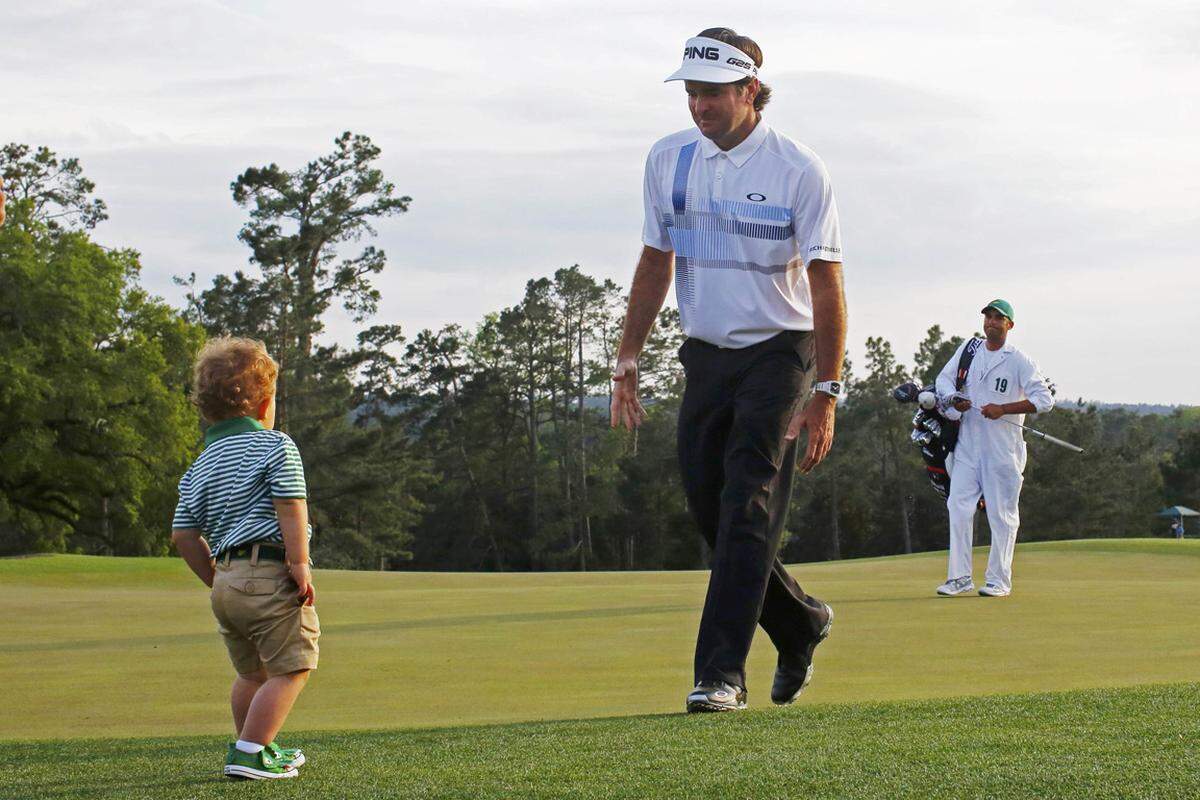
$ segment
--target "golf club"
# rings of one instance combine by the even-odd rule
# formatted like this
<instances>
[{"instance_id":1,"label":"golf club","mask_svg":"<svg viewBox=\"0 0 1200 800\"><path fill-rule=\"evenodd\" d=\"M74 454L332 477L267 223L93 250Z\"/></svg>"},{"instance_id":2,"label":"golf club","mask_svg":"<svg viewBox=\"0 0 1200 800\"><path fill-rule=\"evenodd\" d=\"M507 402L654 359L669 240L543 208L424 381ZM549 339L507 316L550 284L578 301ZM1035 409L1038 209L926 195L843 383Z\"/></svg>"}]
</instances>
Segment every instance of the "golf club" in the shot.
<instances>
[{"instance_id":1,"label":"golf club","mask_svg":"<svg viewBox=\"0 0 1200 800\"><path fill-rule=\"evenodd\" d=\"M1068 442L1030 427L1008 419L1002 416L999 420L1020 428L1030 433L1039 438L1051 443L1079 453L1085 453L1084 449ZM982 414L980 409L972 407L972 410L977 411Z\"/></svg>"}]
</instances>

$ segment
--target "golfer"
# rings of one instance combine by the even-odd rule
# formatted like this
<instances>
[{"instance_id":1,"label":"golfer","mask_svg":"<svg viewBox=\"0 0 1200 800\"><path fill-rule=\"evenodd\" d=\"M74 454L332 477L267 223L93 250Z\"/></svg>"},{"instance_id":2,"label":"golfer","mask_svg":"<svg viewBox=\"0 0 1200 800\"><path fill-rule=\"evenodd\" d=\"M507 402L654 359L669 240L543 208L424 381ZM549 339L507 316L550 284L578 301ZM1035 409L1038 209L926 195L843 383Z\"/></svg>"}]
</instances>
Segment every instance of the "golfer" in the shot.
<instances>
[{"instance_id":1,"label":"golfer","mask_svg":"<svg viewBox=\"0 0 1200 800\"><path fill-rule=\"evenodd\" d=\"M947 501L950 527L950 549L947 581L936 589L938 594L949 597L973 591L972 564L973 524L978 501L983 497L992 537L985 584L979 591L980 596L1005 597L1012 591L1012 561L1019 523L1019 499L1026 460L1026 446L1021 428L999 422L1004 415L1023 425L1025 413L1044 413L1052 409L1055 401L1036 364L1006 340L1014 324L1014 309L1005 299L992 300L982 309L985 343L977 348L969 366L964 389L943 413L950 419L962 419L950 474L952 483ZM961 346L939 374L936 384L939 396L955 395L955 380L963 350L970 344L970 339Z\"/></svg>"},{"instance_id":2,"label":"golfer","mask_svg":"<svg viewBox=\"0 0 1200 800\"><path fill-rule=\"evenodd\" d=\"M761 117L771 92L757 77L763 54L756 42L727 28L712 28L687 41L681 68L666 80L683 82L695 127L667 136L652 147L645 169L643 249L636 269L615 370L611 422L632 429L646 416L637 396L637 360L673 279L685 341L679 353L687 381L678 421L678 452L688 504L712 553L711 574L696 646L695 687L685 700L688 712L733 710L746 707L745 663L757 624L761 624L780 653L771 698L780 705L794 701L811 678L813 649L828 634L834 614L827 604L806 594L777 559L790 495L800 430L808 432L801 472L809 472L821 462L832 444L846 326L838 214L826 168L812 151L772 129Z\"/></svg>"}]
</instances>

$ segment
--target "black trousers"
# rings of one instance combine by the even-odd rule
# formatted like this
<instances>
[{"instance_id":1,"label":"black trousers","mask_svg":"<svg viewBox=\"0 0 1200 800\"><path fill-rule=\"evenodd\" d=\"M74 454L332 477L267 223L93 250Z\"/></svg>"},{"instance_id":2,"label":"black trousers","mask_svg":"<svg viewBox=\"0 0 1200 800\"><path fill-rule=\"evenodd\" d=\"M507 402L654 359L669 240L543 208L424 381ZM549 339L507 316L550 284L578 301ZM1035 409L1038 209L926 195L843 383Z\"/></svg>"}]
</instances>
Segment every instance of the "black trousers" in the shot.
<instances>
[{"instance_id":1,"label":"black trousers","mask_svg":"<svg viewBox=\"0 0 1200 800\"><path fill-rule=\"evenodd\" d=\"M826 619L822 604L806 594L777 558L790 498L798 444L804 436L787 443L784 436L791 417L810 390L816 356L812 332L788 331L755 345L740 349L723 349L696 339L687 339L679 352L687 380L678 423L678 450L687 502L712 553L711 574L697 641L694 670L696 681L722 681L745 688L745 663L756 627L760 623L780 653L797 654L816 639Z\"/></svg>"}]
</instances>

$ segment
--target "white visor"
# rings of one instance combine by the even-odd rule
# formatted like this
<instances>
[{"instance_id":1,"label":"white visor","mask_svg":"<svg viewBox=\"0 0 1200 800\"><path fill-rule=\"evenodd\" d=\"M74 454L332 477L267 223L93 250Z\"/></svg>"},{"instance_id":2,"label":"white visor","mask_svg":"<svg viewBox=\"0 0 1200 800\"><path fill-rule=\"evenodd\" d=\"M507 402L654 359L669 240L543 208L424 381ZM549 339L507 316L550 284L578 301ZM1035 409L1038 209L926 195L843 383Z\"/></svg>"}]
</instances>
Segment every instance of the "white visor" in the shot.
<instances>
[{"instance_id":1,"label":"white visor","mask_svg":"<svg viewBox=\"0 0 1200 800\"><path fill-rule=\"evenodd\" d=\"M744 52L721 41L705 37L694 37L686 41L683 57L682 66L664 81L688 80L709 83L731 83L748 77L758 78L758 70L752 58Z\"/></svg>"}]
</instances>

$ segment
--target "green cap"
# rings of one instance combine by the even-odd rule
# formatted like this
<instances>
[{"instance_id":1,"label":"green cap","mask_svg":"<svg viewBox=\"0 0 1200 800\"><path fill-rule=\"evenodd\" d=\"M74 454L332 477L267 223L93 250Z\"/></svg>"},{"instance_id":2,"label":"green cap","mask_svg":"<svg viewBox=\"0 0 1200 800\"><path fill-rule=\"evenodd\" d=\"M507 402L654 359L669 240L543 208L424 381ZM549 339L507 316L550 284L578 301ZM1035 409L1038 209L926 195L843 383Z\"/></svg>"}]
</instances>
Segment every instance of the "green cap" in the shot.
<instances>
[{"instance_id":1,"label":"green cap","mask_svg":"<svg viewBox=\"0 0 1200 800\"><path fill-rule=\"evenodd\" d=\"M1002 299L995 299L988 302L986 306L980 312L984 313L989 309L994 309L1000 312L1005 316L1011 320L1009 321L1015 322L1013 309L1010 303Z\"/></svg>"}]
</instances>

